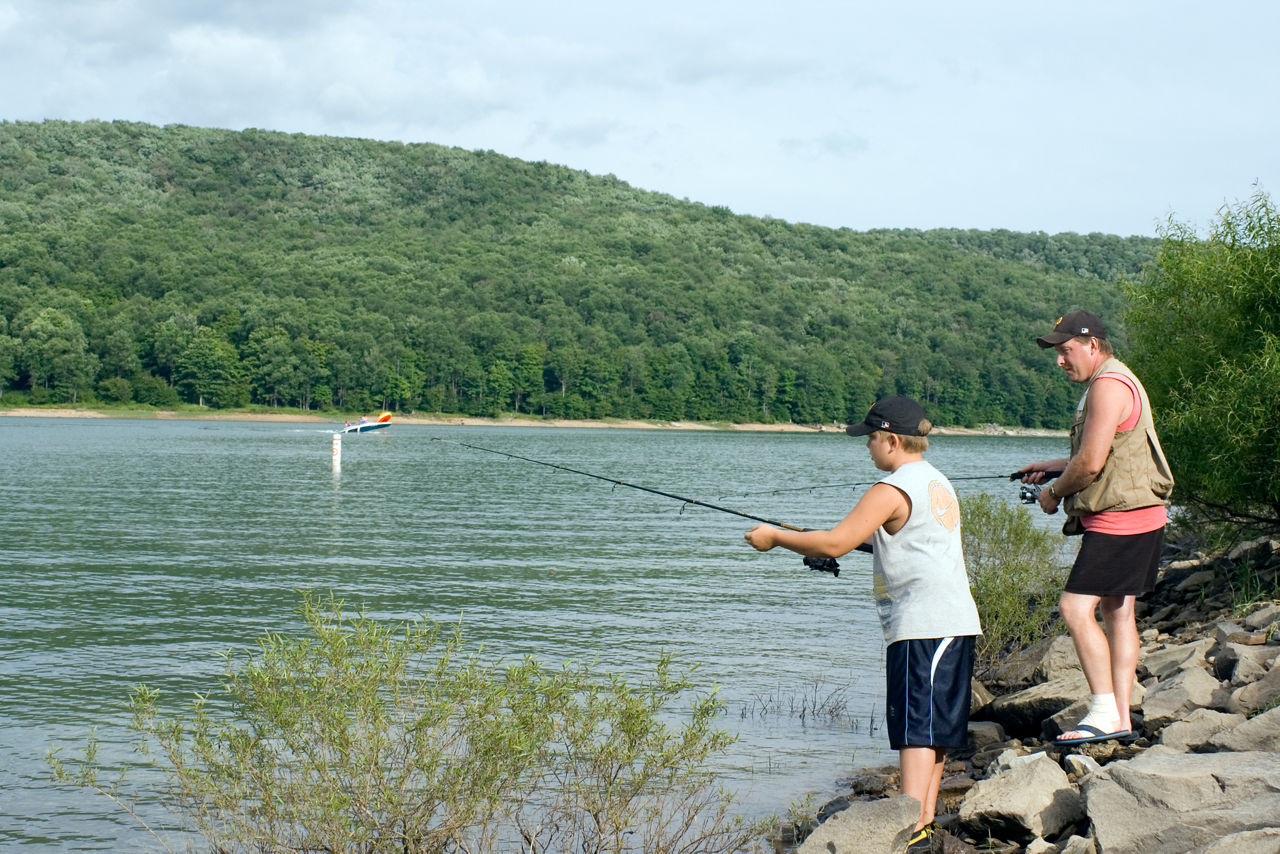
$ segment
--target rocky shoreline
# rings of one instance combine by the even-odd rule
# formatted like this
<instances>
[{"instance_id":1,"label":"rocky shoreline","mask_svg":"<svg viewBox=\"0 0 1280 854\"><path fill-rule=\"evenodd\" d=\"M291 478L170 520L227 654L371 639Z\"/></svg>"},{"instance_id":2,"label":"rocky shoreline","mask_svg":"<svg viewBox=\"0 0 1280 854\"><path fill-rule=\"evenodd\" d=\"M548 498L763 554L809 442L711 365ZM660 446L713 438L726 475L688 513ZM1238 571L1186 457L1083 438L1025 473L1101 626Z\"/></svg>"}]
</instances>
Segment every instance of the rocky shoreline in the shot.
<instances>
[{"instance_id":1,"label":"rocky shoreline","mask_svg":"<svg viewBox=\"0 0 1280 854\"><path fill-rule=\"evenodd\" d=\"M1227 554L1170 560L1162 566L1156 591L1137 602L1143 648L1133 698L1135 742L1124 744L1114 741L1062 748L1051 741L1083 715L1089 691L1068 636L1053 637L1009 660L976 684L968 750L950 755L937 809L945 854L984 852L1040 854L1280 854L1280 597L1280 541L1266 538L1240 545ZM897 766L867 769L845 783L848 793L824 805L812 821L778 830L774 848L799 854L867 854L902 851L919 808L916 800L897 794ZM1233 604L1243 598L1254 598L1247 607Z\"/></svg>"}]
</instances>

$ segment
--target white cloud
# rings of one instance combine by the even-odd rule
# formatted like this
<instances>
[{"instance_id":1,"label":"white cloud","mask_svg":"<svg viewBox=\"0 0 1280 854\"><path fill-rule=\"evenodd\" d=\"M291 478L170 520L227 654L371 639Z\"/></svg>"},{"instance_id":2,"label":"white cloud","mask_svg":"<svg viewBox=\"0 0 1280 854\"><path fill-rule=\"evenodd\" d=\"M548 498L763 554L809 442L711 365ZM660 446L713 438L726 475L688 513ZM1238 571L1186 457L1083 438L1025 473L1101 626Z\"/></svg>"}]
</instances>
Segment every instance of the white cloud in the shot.
<instances>
[{"instance_id":1,"label":"white cloud","mask_svg":"<svg viewBox=\"0 0 1280 854\"><path fill-rule=\"evenodd\" d=\"M1280 8L1266 0L1228 0L1211 8L1186 0L1082 1L1069 7L982 2L887 5L797 0L785 8L758 0L605 4L568 0L549 6L502 0L438 0L428 5L405 0L0 0L0 78L6 82L0 119L101 118L434 142L565 164L744 213L857 228L941 226L1150 233L1169 212L1207 219L1224 201L1248 196L1256 179L1276 183L1280 118L1269 108L1280 67L1272 41L1280 26Z\"/></svg>"},{"instance_id":2,"label":"white cloud","mask_svg":"<svg viewBox=\"0 0 1280 854\"><path fill-rule=\"evenodd\" d=\"M17 9L10 3L0 3L0 37L2 37L17 26L20 19L20 15Z\"/></svg>"}]
</instances>

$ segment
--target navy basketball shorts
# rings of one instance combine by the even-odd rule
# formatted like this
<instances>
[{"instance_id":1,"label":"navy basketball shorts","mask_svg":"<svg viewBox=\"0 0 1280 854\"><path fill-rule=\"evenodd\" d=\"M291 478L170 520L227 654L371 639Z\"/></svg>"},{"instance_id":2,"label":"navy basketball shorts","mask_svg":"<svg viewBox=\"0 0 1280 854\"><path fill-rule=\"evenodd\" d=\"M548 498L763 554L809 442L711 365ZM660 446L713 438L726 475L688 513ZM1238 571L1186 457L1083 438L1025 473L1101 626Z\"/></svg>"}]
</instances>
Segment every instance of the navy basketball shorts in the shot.
<instances>
[{"instance_id":1,"label":"navy basketball shorts","mask_svg":"<svg viewBox=\"0 0 1280 854\"><path fill-rule=\"evenodd\" d=\"M932 639L909 639L890 644L886 653L886 726L892 748L927 746L948 749L964 748L968 743L967 727L970 707L976 636L962 636Z\"/></svg>"}]
</instances>

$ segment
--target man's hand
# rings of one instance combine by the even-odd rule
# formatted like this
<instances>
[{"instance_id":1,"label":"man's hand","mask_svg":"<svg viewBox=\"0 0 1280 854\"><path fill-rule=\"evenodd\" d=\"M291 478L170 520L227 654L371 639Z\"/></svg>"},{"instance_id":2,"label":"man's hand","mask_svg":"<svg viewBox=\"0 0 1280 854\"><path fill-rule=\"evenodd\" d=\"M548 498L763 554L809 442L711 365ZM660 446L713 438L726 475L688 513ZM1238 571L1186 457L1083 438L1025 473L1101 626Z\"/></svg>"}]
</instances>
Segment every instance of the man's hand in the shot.
<instances>
[{"instance_id":1,"label":"man's hand","mask_svg":"<svg viewBox=\"0 0 1280 854\"><path fill-rule=\"evenodd\" d=\"M1054 514L1058 511L1061 499L1055 496L1051 491L1051 487L1046 487L1041 490L1038 497L1038 502L1043 512L1050 515Z\"/></svg>"},{"instance_id":2,"label":"man's hand","mask_svg":"<svg viewBox=\"0 0 1280 854\"><path fill-rule=\"evenodd\" d=\"M1047 473L1061 474L1068 462L1065 458L1060 460L1042 461L1028 464L1015 472L1014 477L1021 477L1021 483L1036 484L1045 482L1051 476Z\"/></svg>"}]
</instances>

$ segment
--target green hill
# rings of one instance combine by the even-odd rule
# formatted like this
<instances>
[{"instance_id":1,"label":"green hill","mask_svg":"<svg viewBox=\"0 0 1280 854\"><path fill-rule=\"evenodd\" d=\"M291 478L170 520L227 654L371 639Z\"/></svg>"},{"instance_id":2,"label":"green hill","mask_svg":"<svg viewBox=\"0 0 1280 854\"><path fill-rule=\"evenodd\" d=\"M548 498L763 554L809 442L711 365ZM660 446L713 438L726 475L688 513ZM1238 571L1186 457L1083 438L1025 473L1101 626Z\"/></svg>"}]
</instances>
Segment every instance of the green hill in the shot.
<instances>
[{"instance_id":1,"label":"green hill","mask_svg":"<svg viewBox=\"0 0 1280 854\"><path fill-rule=\"evenodd\" d=\"M439 411L478 414L518 411L559 416L821 422L861 415L876 395L905 392L921 399L939 424L998 423L1061 427L1074 400L1059 371L1031 340L1063 311L1084 306L1113 321L1123 306L1117 276L1133 276L1158 245L1152 238L959 230L852 232L743 216L554 165L431 145L115 122L64 123L0 123L0 391L23 389L33 402L110 400L170 406L177 399L223 407L256 403L313 409Z\"/></svg>"}]
</instances>

